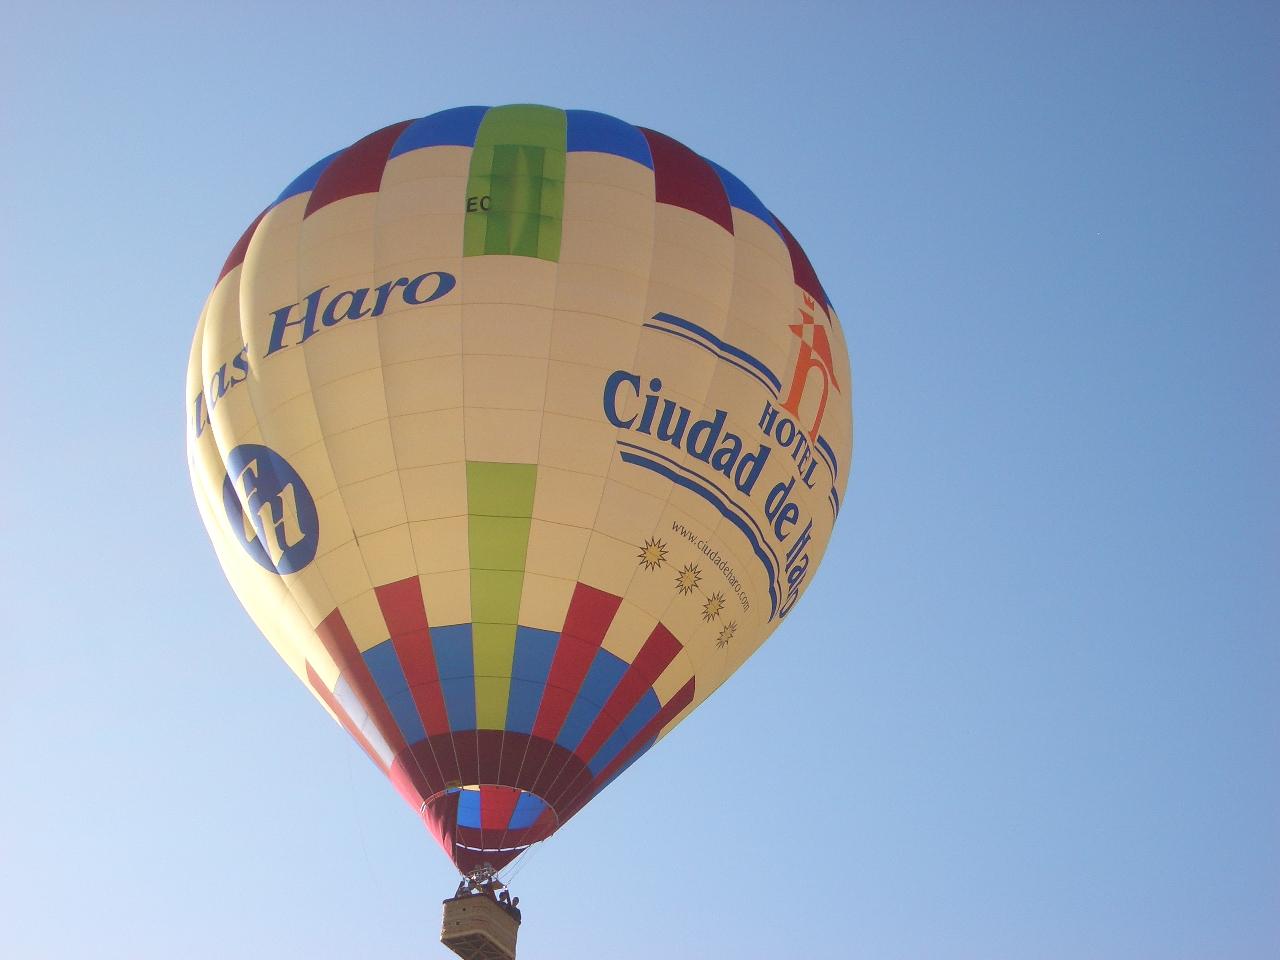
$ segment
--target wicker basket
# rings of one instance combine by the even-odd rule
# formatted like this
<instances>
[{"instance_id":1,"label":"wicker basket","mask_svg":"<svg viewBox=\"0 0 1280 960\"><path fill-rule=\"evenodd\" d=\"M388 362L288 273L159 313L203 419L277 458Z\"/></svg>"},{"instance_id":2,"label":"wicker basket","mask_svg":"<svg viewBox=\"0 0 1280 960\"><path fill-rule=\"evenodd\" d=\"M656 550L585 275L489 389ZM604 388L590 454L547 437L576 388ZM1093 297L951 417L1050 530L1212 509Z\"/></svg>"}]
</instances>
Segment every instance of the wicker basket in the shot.
<instances>
[{"instance_id":1,"label":"wicker basket","mask_svg":"<svg viewBox=\"0 0 1280 960\"><path fill-rule=\"evenodd\" d=\"M482 894L466 894L443 902L443 922L441 942L464 960L514 960L519 921L513 913L490 897Z\"/></svg>"}]
</instances>

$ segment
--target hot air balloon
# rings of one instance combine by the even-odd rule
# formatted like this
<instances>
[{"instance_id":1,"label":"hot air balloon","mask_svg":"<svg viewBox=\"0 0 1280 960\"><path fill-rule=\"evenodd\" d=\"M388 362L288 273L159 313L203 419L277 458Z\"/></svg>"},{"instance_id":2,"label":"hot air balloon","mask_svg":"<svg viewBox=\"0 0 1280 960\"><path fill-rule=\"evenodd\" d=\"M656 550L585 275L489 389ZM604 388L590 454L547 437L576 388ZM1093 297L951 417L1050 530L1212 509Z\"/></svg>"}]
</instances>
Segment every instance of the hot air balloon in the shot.
<instances>
[{"instance_id":1,"label":"hot air balloon","mask_svg":"<svg viewBox=\"0 0 1280 960\"><path fill-rule=\"evenodd\" d=\"M590 111L515 105L455 108L383 128L308 167L250 225L228 255L198 322L186 380L186 435L191 478L202 518L229 582L264 635L333 718L347 730L422 819L460 872L502 868L533 843L546 839L719 687L784 620L813 577L840 509L851 449L850 373L843 330L806 254L781 221L734 175L666 135Z\"/></svg>"}]
</instances>

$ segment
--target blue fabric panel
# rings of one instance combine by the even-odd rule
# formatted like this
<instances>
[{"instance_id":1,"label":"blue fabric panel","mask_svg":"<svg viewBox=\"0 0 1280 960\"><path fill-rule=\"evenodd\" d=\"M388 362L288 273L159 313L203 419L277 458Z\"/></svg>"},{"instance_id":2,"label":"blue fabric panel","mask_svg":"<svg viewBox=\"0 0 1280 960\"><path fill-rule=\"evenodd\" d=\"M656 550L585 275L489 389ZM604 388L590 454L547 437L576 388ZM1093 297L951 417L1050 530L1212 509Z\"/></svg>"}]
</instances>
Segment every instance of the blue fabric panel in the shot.
<instances>
[{"instance_id":1,"label":"blue fabric panel","mask_svg":"<svg viewBox=\"0 0 1280 960\"><path fill-rule=\"evenodd\" d=\"M782 237L781 232L773 216L753 192L738 178L727 170L711 161L706 160L717 174L723 186L731 206L752 214L761 220Z\"/></svg>"},{"instance_id":2,"label":"blue fabric panel","mask_svg":"<svg viewBox=\"0 0 1280 960\"><path fill-rule=\"evenodd\" d=\"M631 711L615 733L604 743L595 757L589 760L588 765L593 775L598 775L659 712L660 706L656 693L650 690Z\"/></svg>"},{"instance_id":3,"label":"blue fabric panel","mask_svg":"<svg viewBox=\"0 0 1280 960\"><path fill-rule=\"evenodd\" d=\"M567 110L567 152L588 151L609 153L630 159L652 169L653 162L649 146L642 133L632 125L606 114L584 110Z\"/></svg>"},{"instance_id":4,"label":"blue fabric panel","mask_svg":"<svg viewBox=\"0 0 1280 960\"><path fill-rule=\"evenodd\" d=\"M474 678L474 665L471 623L429 628L437 667L441 679L465 677Z\"/></svg>"},{"instance_id":5,"label":"blue fabric panel","mask_svg":"<svg viewBox=\"0 0 1280 960\"><path fill-rule=\"evenodd\" d=\"M629 665L614 655L602 649L597 652L579 693L557 737L557 744L570 750L576 749Z\"/></svg>"},{"instance_id":6,"label":"blue fabric panel","mask_svg":"<svg viewBox=\"0 0 1280 960\"><path fill-rule=\"evenodd\" d=\"M420 119L412 123L403 131L390 151L388 159L419 148L447 145L473 147L481 121L489 108L482 106L470 106L449 109Z\"/></svg>"},{"instance_id":7,"label":"blue fabric panel","mask_svg":"<svg viewBox=\"0 0 1280 960\"><path fill-rule=\"evenodd\" d=\"M541 684L546 682L560 636L559 633L520 626L516 630L516 647L512 671L512 677Z\"/></svg>"},{"instance_id":8,"label":"blue fabric panel","mask_svg":"<svg viewBox=\"0 0 1280 960\"><path fill-rule=\"evenodd\" d=\"M506 728L513 731L529 734L532 730L560 635L554 632L518 626L516 633L516 646L512 669L512 679L509 690Z\"/></svg>"},{"instance_id":9,"label":"blue fabric panel","mask_svg":"<svg viewBox=\"0 0 1280 960\"><path fill-rule=\"evenodd\" d=\"M476 790L464 790L460 791L459 797L457 819L459 826L477 829L481 828L481 805L480 792Z\"/></svg>"},{"instance_id":10,"label":"blue fabric panel","mask_svg":"<svg viewBox=\"0 0 1280 960\"><path fill-rule=\"evenodd\" d=\"M279 204L293 196L312 190L329 164L343 151L339 150L315 163L291 182L276 199L275 204Z\"/></svg>"},{"instance_id":11,"label":"blue fabric panel","mask_svg":"<svg viewBox=\"0 0 1280 960\"><path fill-rule=\"evenodd\" d=\"M556 740L557 744L569 750L575 750L601 710L601 705L579 694L565 720Z\"/></svg>"},{"instance_id":12,"label":"blue fabric panel","mask_svg":"<svg viewBox=\"0 0 1280 960\"><path fill-rule=\"evenodd\" d=\"M431 628L430 633L451 731L471 730L476 728L476 713L472 627L469 623Z\"/></svg>"},{"instance_id":13,"label":"blue fabric panel","mask_svg":"<svg viewBox=\"0 0 1280 960\"><path fill-rule=\"evenodd\" d=\"M411 744L425 739L425 730L408 688L408 685L391 640L386 640L365 651L362 656L376 684L381 695L406 741Z\"/></svg>"},{"instance_id":14,"label":"blue fabric panel","mask_svg":"<svg viewBox=\"0 0 1280 960\"><path fill-rule=\"evenodd\" d=\"M476 729L475 683L473 676L445 680L441 682L451 732L457 732Z\"/></svg>"},{"instance_id":15,"label":"blue fabric panel","mask_svg":"<svg viewBox=\"0 0 1280 960\"><path fill-rule=\"evenodd\" d=\"M426 739L426 733L411 693L406 690L400 693L390 696L384 696L385 702L407 743L411 745Z\"/></svg>"},{"instance_id":16,"label":"blue fabric panel","mask_svg":"<svg viewBox=\"0 0 1280 960\"><path fill-rule=\"evenodd\" d=\"M508 829L524 829L532 826L542 814L546 807L545 803L535 795L522 792L508 824Z\"/></svg>"},{"instance_id":17,"label":"blue fabric panel","mask_svg":"<svg viewBox=\"0 0 1280 960\"><path fill-rule=\"evenodd\" d=\"M509 688L508 699L508 711L505 722L506 730L527 734L531 734L538 710L545 688L545 682L534 682L512 678Z\"/></svg>"},{"instance_id":18,"label":"blue fabric panel","mask_svg":"<svg viewBox=\"0 0 1280 960\"><path fill-rule=\"evenodd\" d=\"M391 640L388 639L365 651L362 656L384 699L408 689L408 685Z\"/></svg>"},{"instance_id":19,"label":"blue fabric panel","mask_svg":"<svg viewBox=\"0 0 1280 960\"><path fill-rule=\"evenodd\" d=\"M591 700L600 706L604 705L629 667L628 663L608 651L601 649L596 655L579 692L579 696Z\"/></svg>"}]
</instances>

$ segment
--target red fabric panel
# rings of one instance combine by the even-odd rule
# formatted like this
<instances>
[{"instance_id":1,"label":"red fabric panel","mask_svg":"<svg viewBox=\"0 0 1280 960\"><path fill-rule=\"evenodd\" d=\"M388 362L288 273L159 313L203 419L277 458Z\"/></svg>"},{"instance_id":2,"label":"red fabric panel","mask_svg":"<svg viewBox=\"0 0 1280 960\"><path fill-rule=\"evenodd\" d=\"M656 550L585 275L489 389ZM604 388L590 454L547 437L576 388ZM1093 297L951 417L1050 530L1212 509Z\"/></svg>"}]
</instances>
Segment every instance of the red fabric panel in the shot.
<instances>
[{"instance_id":1,"label":"red fabric panel","mask_svg":"<svg viewBox=\"0 0 1280 960\"><path fill-rule=\"evenodd\" d=\"M335 609L316 628L317 636L338 666L340 671L373 719L376 727L391 748L393 755L399 754L406 746L403 736L384 702L339 610Z\"/></svg>"},{"instance_id":2,"label":"red fabric panel","mask_svg":"<svg viewBox=\"0 0 1280 960\"><path fill-rule=\"evenodd\" d=\"M830 320L826 312L828 301L824 290L819 281L815 271L803 249L783 223L775 218L791 257L794 281L800 288L814 298L822 308L822 314L829 326Z\"/></svg>"},{"instance_id":3,"label":"red fabric panel","mask_svg":"<svg viewBox=\"0 0 1280 960\"><path fill-rule=\"evenodd\" d=\"M553 743L543 738L526 738L523 761L515 778L508 781L505 777L502 782L506 785L515 786L533 793L532 786L554 751L564 752ZM512 734L513 738L520 735Z\"/></svg>"},{"instance_id":4,"label":"red fabric panel","mask_svg":"<svg viewBox=\"0 0 1280 960\"><path fill-rule=\"evenodd\" d=\"M389 153L399 135L413 121L403 121L370 134L337 155L321 175L310 195L304 217L335 201L351 196L378 191Z\"/></svg>"},{"instance_id":5,"label":"red fabric panel","mask_svg":"<svg viewBox=\"0 0 1280 960\"><path fill-rule=\"evenodd\" d=\"M652 685L675 658L683 648L681 643L663 624L657 623L652 631L645 644L636 656L632 665L646 681L648 686Z\"/></svg>"},{"instance_id":6,"label":"red fabric panel","mask_svg":"<svg viewBox=\"0 0 1280 960\"><path fill-rule=\"evenodd\" d=\"M561 633L591 642L596 646L600 645L621 603L621 598L579 582L575 588Z\"/></svg>"},{"instance_id":7,"label":"red fabric panel","mask_svg":"<svg viewBox=\"0 0 1280 960\"><path fill-rule=\"evenodd\" d=\"M532 732L534 736L554 741L576 697L599 648L599 641L591 642L563 634L557 646Z\"/></svg>"},{"instance_id":8,"label":"red fabric panel","mask_svg":"<svg viewBox=\"0 0 1280 960\"><path fill-rule=\"evenodd\" d=\"M410 679L410 692L423 720L425 731L429 737L450 732L447 722L447 715L445 722L441 723L441 717L445 715L443 687L439 681L434 679L429 682L415 683ZM427 655L432 657L434 669L434 658L427 643ZM396 645L397 655L400 655L399 645ZM420 651L415 651L414 656L417 657ZM409 670L406 666L405 671L407 676Z\"/></svg>"},{"instance_id":9,"label":"red fabric panel","mask_svg":"<svg viewBox=\"0 0 1280 960\"><path fill-rule=\"evenodd\" d=\"M478 767L476 784L502 784L499 773L504 731L498 730L480 730L476 732L478 744Z\"/></svg>"},{"instance_id":10,"label":"red fabric panel","mask_svg":"<svg viewBox=\"0 0 1280 960\"><path fill-rule=\"evenodd\" d=\"M556 823L554 814L548 816L545 812L533 826L525 829L501 831L479 830L458 826L456 832L457 841L468 846L482 846L488 849L494 849L526 846L544 839L554 833ZM480 843L482 834L490 846Z\"/></svg>"},{"instance_id":11,"label":"red fabric panel","mask_svg":"<svg viewBox=\"0 0 1280 960\"><path fill-rule=\"evenodd\" d=\"M459 782L463 785L474 785L480 783L478 764L479 752L476 731L461 731L452 733L451 737L459 768Z\"/></svg>"},{"instance_id":12,"label":"red fabric panel","mask_svg":"<svg viewBox=\"0 0 1280 960\"><path fill-rule=\"evenodd\" d=\"M386 773L387 769L369 741L352 721L343 707L328 689L308 661L306 662L306 673L309 684L317 696L335 713L344 729L353 737L379 769Z\"/></svg>"},{"instance_id":13,"label":"red fabric panel","mask_svg":"<svg viewBox=\"0 0 1280 960\"><path fill-rule=\"evenodd\" d=\"M413 775L416 773L414 761L408 755L401 755L394 760L388 772L388 776L393 786L409 806L417 813L421 813L423 802L426 798L420 787L421 777Z\"/></svg>"},{"instance_id":14,"label":"red fabric panel","mask_svg":"<svg viewBox=\"0 0 1280 960\"><path fill-rule=\"evenodd\" d=\"M512 733L506 733L503 737L499 750L499 762L497 775L492 782L507 785L514 785L518 780L526 758L526 753L530 742L528 736Z\"/></svg>"},{"instance_id":15,"label":"red fabric panel","mask_svg":"<svg viewBox=\"0 0 1280 960\"><path fill-rule=\"evenodd\" d=\"M422 813L423 820L446 854L457 864L454 841L457 822L458 793L442 793L430 799Z\"/></svg>"},{"instance_id":16,"label":"red fabric panel","mask_svg":"<svg viewBox=\"0 0 1280 960\"><path fill-rule=\"evenodd\" d=\"M451 737L446 734L430 737L408 748L408 752L417 763L431 779L428 796L459 783L459 772Z\"/></svg>"},{"instance_id":17,"label":"red fabric panel","mask_svg":"<svg viewBox=\"0 0 1280 960\"><path fill-rule=\"evenodd\" d=\"M391 635L391 639L427 735L447 732L449 728L446 708L430 637L427 618L419 581L416 576L375 588L375 594Z\"/></svg>"},{"instance_id":18,"label":"red fabric panel","mask_svg":"<svg viewBox=\"0 0 1280 960\"><path fill-rule=\"evenodd\" d=\"M660 622L655 627L575 751L584 762L589 762L662 673L682 649L682 643Z\"/></svg>"},{"instance_id":19,"label":"red fabric panel","mask_svg":"<svg viewBox=\"0 0 1280 960\"><path fill-rule=\"evenodd\" d=\"M646 128L639 128L649 144L653 160L656 200L686 209L704 216L733 234L733 223L730 203L717 173L701 157L676 140Z\"/></svg>"},{"instance_id":20,"label":"red fabric panel","mask_svg":"<svg viewBox=\"0 0 1280 960\"><path fill-rule=\"evenodd\" d=\"M574 753L552 742L508 730L504 735L502 749L504 755L514 759L503 764L497 785L522 789L547 799L547 790L560 776L568 783L585 773L590 780L588 768Z\"/></svg>"},{"instance_id":21,"label":"red fabric panel","mask_svg":"<svg viewBox=\"0 0 1280 960\"><path fill-rule=\"evenodd\" d=\"M542 770L535 776L530 786L525 788L542 797L554 806L551 796L556 783L564 776L572 777L579 770L585 766L577 756L561 747L553 744L553 750ZM521 779L528 779L527 775Z\"/></svg>"},{"instance_id":22,"label":"red fabric panel","mask_svg":"<svg viewBox=\"0 0 1280 960\"><path fill-rule=\"evenodd\" d=\"M505 833L521 794L519 790L500 786L483 786L481 790L481 823L484 830Z\"/></svg>"},{"instance_id":23,"label":"red fabric panel","mask_svg":"<svg viewBox=\"0 0 1280 960\"><path fill-rule=\"evenodd\" d=\"M554 741L576 697L597 651L621 603L621 598L578 582L575 588L557 646L533 730L534 737Z\"/></svg>"},{"instance_id":24,"label":"red fabric panel","mask_svg":"<svg viewBox=\"0 0 1280 960\"><path fill-rule=\"evenodd\" d=\"M429 735L448 732L449 728L442 687L437 683L421 683L411 687L411 694L423 724L425 732ZM407 675L409 671L408 662L415 662L415 666L421 668L421 661L431 658L431 670L436 669L429 640L422 642L403 642L404 646L410 648L408 652L402 653L402 641L396 638L391 639Z\"/></svg>"},{"instance_id":25,"label":"red fabric panel","mask_svg":"<svg viewBox=\"0 0 1280 960\"><path fill-rule=\"evenodd\" d=\"M414 576L375 588L375 593L391 636L408 635L427 628L428 623L418 578Z\"/></svg>"},{"instance_id":26,"label":"red fabric panel","mask_svg":"<svg viewBox=\"0 0 1280 960\"><path fill-rule=\"evenodd\" d=\"M255 231L267 212L268 207L258 214L233 247L219 274L214 286L236 267L242 264L247 253L247 248Z\"/></svg>"},{"instance_id":27,"label":"red fabric panel","mask_svg":"<svg viewBox=\"0 0 1280 960\"><path fill-rule=\"evenodd\" d=\"M562 771L555 784L548 787L547 799L549 804L558 810L569 808L574 800L591 784L592 778L590 770L586 765L579 767Z\"/></svg>"},{"instance_id":28,"label":"red fabric panel","mask_svg":"<svg viewBox=\"0 0 1280 960\"><path fill-rule=\"evenodd\" d=\"M392 769L398 765L420 795L420 799L427 799L444 789L445 781L434 756L428 747L422 750L423 744L419 744L405 750L396 756ZM420 804L414 805L414 811L418 811Z\"/></svg>"}]
</instances>

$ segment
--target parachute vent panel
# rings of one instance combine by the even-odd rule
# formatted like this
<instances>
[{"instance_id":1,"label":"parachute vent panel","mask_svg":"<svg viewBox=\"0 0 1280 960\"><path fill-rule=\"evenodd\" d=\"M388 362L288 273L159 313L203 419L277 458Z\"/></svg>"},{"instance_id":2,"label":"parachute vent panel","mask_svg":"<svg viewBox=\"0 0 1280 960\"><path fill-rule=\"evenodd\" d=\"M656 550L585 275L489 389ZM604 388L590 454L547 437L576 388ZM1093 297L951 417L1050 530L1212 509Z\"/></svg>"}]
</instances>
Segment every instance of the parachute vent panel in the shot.
<instances>
[{"instance_id":1,"label":"parachute vent panel","mask_svg":"<svg viewBox=\"0 0 1280 960\"><path fill-rule=\"evenodd\" d=\"M463 960L514 960L519 921L501 905L486 895L465 895L444 901L441 942Z\"/></svg>"}]
</instances>

